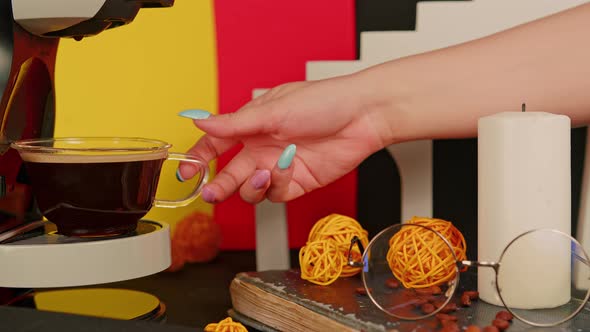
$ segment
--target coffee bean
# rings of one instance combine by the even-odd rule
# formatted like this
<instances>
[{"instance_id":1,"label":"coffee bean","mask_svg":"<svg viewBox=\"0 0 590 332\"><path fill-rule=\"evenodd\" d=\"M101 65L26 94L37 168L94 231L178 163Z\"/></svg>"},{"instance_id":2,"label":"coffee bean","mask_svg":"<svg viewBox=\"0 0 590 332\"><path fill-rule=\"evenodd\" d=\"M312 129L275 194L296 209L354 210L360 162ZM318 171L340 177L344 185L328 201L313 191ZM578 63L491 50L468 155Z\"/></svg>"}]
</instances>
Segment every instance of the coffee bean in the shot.
<instances>
[{"instance_id":1,"label":"coffee bean","mask_svg":"<svg viewBox=\"0 0 590 332\"><path fill-rule=\"evenodd\" d=\"M456 311L458 309L456 304L457 303L451 302L447 304L439 311L442 313L448 313Z\"/></svg>"},{"instance_id":2,"label":"coffee bean","mask_svg":"<svg viewBox=\"0 0 590 332\"><path fill-rule=\"evenodd\" d=\"M481 332L481 330L478 326L474 325L471 325L467 327L464 332Z\"/></svg>"},{"instance_id":3,"label":"coffee bean","mask_svg":"<svg viewBox=\"0 0 590 332\"><path fill-rule=\"evenodd\" d=\"M507 321L503 319L502 319L497 318L492 321L492 325L496 327L500 330L505 330L510 326L510 322Z\"/></svg>"},{"instance_id":4,"label":"coffee bean","mask_svg":"<svg viewBox=\"0 0 590 332\"><path fill-rule=\"evenodd\" d=\"M458 327L458 323L456 321L448 320L441 320L440 323L443 327Z\"/></svg>"},{"instance_id":5,"label":"coffee bean","mask_svg":"<svg viewBox=\"0 0 590 332\"><path fill-rule=\"evenodd\" d=\"M435 306L430 303L425 303L421 305L421 311L425 314L429 314L435 311Z\"/></svg>"},{"instance_id":6,"label":"coffee bean","mask_svg":"<svg viewBox=\"0 0 590 332\"><path fill-rule=\"evenodd\" d=\"M465 307L469 307L471 304L471 299L467 294L463 294L460 299L461 304Z\"/></svg>"},{"instance_id":7,"label":"coffee bean","mask_svg":"<svg viewBox=\"0 0 590 332\"><path fill-rule=\"evenodd\" d=\"M487 326L483 328L482 332L499 332L499 329L497 327L493 326Z\"/></svg>"},{"instance_id":8,"label":"coffee bean","mask_svg":"<svg viewBox=\"0 0 590 332\"><path fill-rule=\"evenodd\" d=\"M428 303L430 302L426 299L422 298L417 298L419 299L414 300L413 304L416 306L420 306L424 304Z\"/></svg>"},{"instance_id":9,"label":"coffee bean","mask_svg":"<svg viewBox=\"0 0 590 332\"><path fill-rule=\"evenodd\" d=\"M454 321L457 321L457 317L443 313L437 313L435 317L441 321L446 320Z\"/></svg>"},{"instance_id":10,"label":"coffee bean","mask_svg":"<svg viewBox=\"0 0 590 332\"><path fill-rule=\"evenodd\" d=\"M399 285L399 281L394 278L390 278L385 281L385 285L390 288L395 289L399 288L400 284Z\"/></svg>"},{"instance_id":11,"label":"coffee bean","mask_svg":"<svg viewBox=\"0 0 590 332\"><path fill-rule=\"evenodd\" d=\"M365 288L363 287L359 287L355 289L355 292L360 295L367 295L367 292Z\"/></svg>"},{"instance_id":12,"label":"coffee bean","mask_svg":"<svg viewBox=\"0 0 590 332\"><path fill-rule=\"evenodd\" d=\"M432 302L436 308L439 308L445 305L445 301L441 300L436 300L432 301Z\"/></svg>"},{"instance_id":13,"label":"coffee bean","mask_svg":"<svg viewBox=\"0 0 590 332\"><path fill-rule=\"evenodd\" d=\"M479 297L479 295L478 291L464 291L463 295L467 295L471 300L477 300Z\"/></svg>"},{"instance_id":14,"label":"coffee bean","mask_svg":"<svg viewBox=\"0 0 590 332\"><path fill-rule=\"evenodd\" d=\"M415 292L419 295L433 295L432 290L429 286L428 288L421 288L415 289Z\"/></svg>"},{"instance_id":15,"label":"coffee bean","mask_svg":"<svg viewBox=\"0 0 590 332\"><path fill-rule=\"evenodd\" d=\"M441 332L460 332L460 328L459 327L456 323L452 322L452 324L443 325L443 327L437 331Z\"/></svg>"},{"instance_id":16,"label":"coffee bean","mask_svg":"<svg viewBox=\"0 0 590 332\"><path fill-rule=\"evenodd\" d=\"M498 319L502 319L508 321L512 321L513 317L514 318L512 314L510 312L503 310L504 311L500 311L496 314L496 318Z\"/></svg>"},{"instance_id":17,"label":"coffee bean","mask_svg":"<svg viewBox=\"0 0 590 332\"><path fill-rule=\"evenodd\" d=\"M431 303L434 304L437 302L438 297L430 295L431 296L420 296L419 298ZM436 308L436 305L435 306Z\"/></svg>"},{"instance_id":18,"label":"coffee bean","mask_svg":"<svg viewBox=\"0 0 590 332\"><path fill-rule=\"evenodd\" d=\"M440 287L438 286L432 286L431 289L432 295L438 295L442 293L442 291Z\"/></svg>"}]
</instances>

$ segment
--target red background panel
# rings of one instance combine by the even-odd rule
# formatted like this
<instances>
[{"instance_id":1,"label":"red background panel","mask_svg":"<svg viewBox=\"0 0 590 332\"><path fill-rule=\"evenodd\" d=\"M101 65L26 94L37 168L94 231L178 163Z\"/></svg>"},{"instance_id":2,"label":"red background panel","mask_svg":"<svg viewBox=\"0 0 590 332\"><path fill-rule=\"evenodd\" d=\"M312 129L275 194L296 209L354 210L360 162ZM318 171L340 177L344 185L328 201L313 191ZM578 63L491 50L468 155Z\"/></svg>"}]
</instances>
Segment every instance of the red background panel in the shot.
<instances>
[{"instance_id":1,"label":"red background panel","mask_svg":"<svg viewBox=\"0 0 590 332\"><path fill-rule=\"evenodd\" d=\"M356 29L355 24L355 0L321 0L278 1L258 0L243 1L215 0L215 12L217 37L219 94L219 113L234 112L251 99L253 88L270 88L285 82L305 80L305 62L315 60L355 60ZM330 213L340 213L356 217L356 170L329 186L288 203L287 207L290 247L299 247L304 244L309 230L315 221ZM221 227L223 236L222 249L251 249L255 247L254 207L235 195L228 200L215 206L215 218ZM223 168L238 150L233 150L220 157L218 161L218 169Z\"/></svg>"}]
</instances>

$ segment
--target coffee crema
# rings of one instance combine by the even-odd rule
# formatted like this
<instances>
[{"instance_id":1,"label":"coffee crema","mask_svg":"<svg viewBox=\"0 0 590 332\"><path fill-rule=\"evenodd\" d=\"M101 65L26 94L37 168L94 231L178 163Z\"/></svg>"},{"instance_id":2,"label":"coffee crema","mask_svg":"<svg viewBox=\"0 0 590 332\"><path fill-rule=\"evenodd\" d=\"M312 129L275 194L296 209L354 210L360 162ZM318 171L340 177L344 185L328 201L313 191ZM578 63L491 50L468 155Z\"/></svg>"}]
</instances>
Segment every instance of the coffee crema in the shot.
<instances>
[{"instance_id":1,"label":"coffee crema","mask_svg":"<svg viewBox=\"0 0 590 332\"><path fill-rule=\"evenodd\" d=\"M123 234L135 230L137 223L151 208L153 204L162 166L167 157L167 150L150 153L135 153L128 151L120 154L110 151L102 156L93 152L89 155L77 154L43 153L27 152L21 153L40 211L47 219L57 225L59 234L71 236L106 236Z\"/></svg>"}]
</instances>

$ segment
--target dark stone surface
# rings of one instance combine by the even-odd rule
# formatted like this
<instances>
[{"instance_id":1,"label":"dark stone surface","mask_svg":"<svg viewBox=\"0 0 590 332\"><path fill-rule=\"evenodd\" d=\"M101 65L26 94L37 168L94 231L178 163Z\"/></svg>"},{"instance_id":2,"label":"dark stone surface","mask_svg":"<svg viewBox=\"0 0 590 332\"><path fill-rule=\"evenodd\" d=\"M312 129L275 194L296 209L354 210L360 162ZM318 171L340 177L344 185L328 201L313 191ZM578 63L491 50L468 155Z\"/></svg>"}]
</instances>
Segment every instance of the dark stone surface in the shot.
<instances>
[{"instance_id":1,"label":"dark stone surface","mask_svg":"<svg viewBox=\"0 0 590 332\"><path fill-rule=\"evenodd\" d=\"M240 272L255 271L255 255L253 251L223 252L214 261L204 264L193 264L185 266L181 271L172 273L164 272L138 279L96 286L132 289L147 292L159 298L167 307L167 320L165 324L121 321L39 312L31 309L0 307L0 331L42 331L65 330L146 332L177 332L201 330L209 323L217 322L229 316L228 311L232 308L229 291L229 286L233 278ZM362 317L371 322L391 323L393 328L403 331L410 331L419 324L427 328L435 323L432 318L418 321L418 323L392 321L374 307L366 296L360 296L353 292L355 288L361 286L361 280L357 277L342 279L329 287L321 288L321 292L314 292L315 286L297 278L298 274L292 271L284 272L280 271L266 274L253 274L265 282L288 287L286 292L304 299L313 295L316 303L335 301L348 303L348 305L335 304L333 308L364 308ZM474 324L488 325L494 315L502 308L478 301L469 308L460 310L455 314L463 326ZM590 325L590 303L575 319L555 328L532 328L516 320L512 325L509 331L586 331ZM475 271L462 274L460 286L455 295L461 295L464 290L475 290ZM309 305L310 301L300 301ZM249 327L250 332L257 331ZM460 301L457 297L452 301Z\"/></svg>"},{"instance_id":2,"label":"dark stone surface","mask_svg":"<svg viewBox=\"0 0 590 332\"><path fill-rule=\"evenodd\" d=\"M198 329L176 326L169 324L164 325L162 324L138 321L123 321L71 315L43 312L28 308L10 307L0 307L0 332L37 332L68 331L103 332L103 331L116 332L179 332L200 331Z\"/></svg>"}]
</instances>

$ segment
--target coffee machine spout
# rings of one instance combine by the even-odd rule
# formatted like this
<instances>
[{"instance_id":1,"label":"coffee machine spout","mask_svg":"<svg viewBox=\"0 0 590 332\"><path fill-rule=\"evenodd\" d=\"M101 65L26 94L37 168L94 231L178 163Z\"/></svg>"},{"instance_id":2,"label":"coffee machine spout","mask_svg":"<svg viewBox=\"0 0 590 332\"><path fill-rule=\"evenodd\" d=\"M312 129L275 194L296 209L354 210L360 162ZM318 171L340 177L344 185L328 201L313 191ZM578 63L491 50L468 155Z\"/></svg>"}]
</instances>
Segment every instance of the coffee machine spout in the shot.
<instances>
[{"instance_id":1,"label":"coffee machine spout","mask_svg":"<svg viewBox=\"0 0 590 332\"><path fill-rule=\"evenodd\" d=\"M173 6L174 2L174 0L140 0L141 3L143 8L154 8L165 7L169 7Z\"/></svg>"},{"instance_id":2,"label":"coffee machine spout","mask_svg":"<svg viewBox=\"0 0 590 332\"><path fill-rule=\"evenodd\" d=\"M51 37L68 37L79 39L101 33L102 31L131 23L142 8L160 8L173 6L175 0L60 0L57 6L56 1L46 0L13 0L13 6L14 18L17 23L30 33L38 36Z\"/></svg>"}]
</instances>

